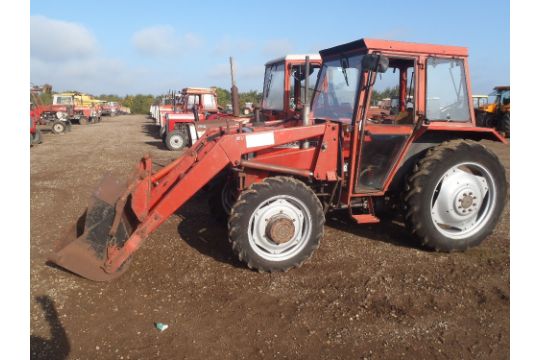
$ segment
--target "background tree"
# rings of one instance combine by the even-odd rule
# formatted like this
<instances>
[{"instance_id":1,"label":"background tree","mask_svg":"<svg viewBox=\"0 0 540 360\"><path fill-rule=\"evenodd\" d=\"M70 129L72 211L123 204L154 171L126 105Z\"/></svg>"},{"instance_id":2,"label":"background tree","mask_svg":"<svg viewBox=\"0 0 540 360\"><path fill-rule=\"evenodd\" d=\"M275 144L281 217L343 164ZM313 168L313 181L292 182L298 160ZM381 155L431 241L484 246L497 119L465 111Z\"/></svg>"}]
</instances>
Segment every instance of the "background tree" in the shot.
<instances>
[{"instance_id":1,"label":"background tree","mask_svg":"<svg viewBox=\"0 0 540 360\"><path fill-rule=\"evenodd\" d=\"M373 104L377 104L377 102L385 98L390 98L398 96L399 92L399 86L395 85L397 86L387 88L382 91L373 90L372 93L371 99Z\"/></svg>"}]
</instances>

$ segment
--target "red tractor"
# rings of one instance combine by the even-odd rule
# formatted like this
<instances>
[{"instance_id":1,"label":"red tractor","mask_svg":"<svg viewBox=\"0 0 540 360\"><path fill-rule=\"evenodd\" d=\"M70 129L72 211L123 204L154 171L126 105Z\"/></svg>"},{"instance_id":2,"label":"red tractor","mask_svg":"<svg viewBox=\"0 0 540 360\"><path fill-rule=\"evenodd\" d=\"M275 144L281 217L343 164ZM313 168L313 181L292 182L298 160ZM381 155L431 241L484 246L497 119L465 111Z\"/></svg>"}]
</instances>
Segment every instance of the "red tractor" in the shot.
<instances>
[{"instance_id":1,"label":"red tractor","mask_svg":"<svg viewBox=\"0 0 540 360\"><path fill-rule=\"evenodd\" d=\"M215 119L218 112L218 108L217 95L215 89L209 88L202 88L191 87L183 89L179 96L175 96L170 110L160 112L164 119L164 123L160 133L164 143L168 149L172 151L179 150L194 143L200 136L202 130L202 134L205 130L196 129L196 125L206 122L211 119Z\"/></svg>"},{"instance_id":2,"label":"red tractor","mask_svg":"<svg viewBox=\"0 0 540 360\"><path fill-rule=\"evenodd\" d=\"M110 102L106 102L101 105L101 115L104 116L109 116L113 117L119 114L120 104L119 106L118 102L108 101Z\"/></svg>"},{"instance_id":3,"label":"red tractor","mask_svg":"<svg viewBox=\"0 0 540 360\"><path fill-rule=\"evenodd\" d=\"M80 125L85 125L100 122L101 120L101 111L99 106L93 103L91 96L75 92L66 92L53 95L53 105L71 106L73 110L68 119L72 122L78 123Z\"/></svg>"},{"instance_id":4,"label":"red tractor","mask_svg":"<svg viewBox=\"0 0 540 360\"><path fill-rule=\"evenodd\" d=\"M63 133L71 130L71 124L69 120L73 113L73 105L61 104L44 105L39 96L41 88L33 87L30 92L32 100L31 109L32 117L36 123L39 123L43 125L50 125L52 133L57 134Z\"/></svg>"},{"instance_id":5,"label":"red tractor","mask_svg":"<svg viewBox=\"0 0 540 360\"><path fill-rule=\"evenodd\" d=\"M175 93L171 92L162 97L160 103L154 106L151 113L153 118L155 119L156 123L160 128L160 135L163 139L163 134L165 133L166 127L166 114L173 111L173 104L180 103L181 93Z\"/></svg>"},{"instance_id":6,"label":"red tractor","mask_svg":"<svg viewBox=\"0 0 540 360\"><path fill-rule=\"evenodd\" d=\"M463 47L434 45L383 40L363 39L320 51L323 61L311 105L312 113L297 125L284 127L253 126L249 132L241 125L209 129L193 146L168 165L154 172L150 156L144 156L126 184L106 175L87 208L66 238L58 244L51 260L65 268L90 279L103 281L113 279L126 271L134 253L154 231L208 183L221 179L221 205L228 222L228 238L235 255L250 268L265 272L284 271L299 266L313 254L323 238L325 215L331 211L344 210L359 224L378 223L383 212L400 216L413 237L424 247L438 251L462 251L479 244L492 232L504 208L507 192L505 171L498 157L477 141L485 139L506 142L495 130L476 126L472 102L467 49ZM395 115L380 111L370 112L371 97L388 87L398 86L399 105Z\"/></svg>"},{"instance_id":7,"label":"red tractor","mask_svg":"<svg viewBox=\"0 0 540 360\"><path fill-rule=\"evenodd\" d=\"M31 146L35 144L41 144L43 140L42 139L41 132L38 126L38 118L35 113L32 105L31 103L30 116L30 144Z\"/></svg>"},{"instance_id":8,"label":"red tractor","mask_svg":"<svg viewBox=\"0 0 540 360\"><path fill-rule=\"evenodd\" d=\"M184 88L180 97L175 98L177 103L172 105L170 110L163 112L166 126L161 131L164 143L169 150L180 150L193 144L210 128L223 126L227 124L241 124L249 128L253 125L254 117L236 116L219 112L216 93L214 89L204 88ZM304 91L306 55L288 55L271 61L266 64L261 111L257 116L257 126L263 121L266 125L281 126L295 126L300 120L304 102ZM311 82L314 86L321 64L321 59L319 55L313 54L308 56ZM314 89L310 88L307 93L310 100Z\"/></svg>"}]
</instances>

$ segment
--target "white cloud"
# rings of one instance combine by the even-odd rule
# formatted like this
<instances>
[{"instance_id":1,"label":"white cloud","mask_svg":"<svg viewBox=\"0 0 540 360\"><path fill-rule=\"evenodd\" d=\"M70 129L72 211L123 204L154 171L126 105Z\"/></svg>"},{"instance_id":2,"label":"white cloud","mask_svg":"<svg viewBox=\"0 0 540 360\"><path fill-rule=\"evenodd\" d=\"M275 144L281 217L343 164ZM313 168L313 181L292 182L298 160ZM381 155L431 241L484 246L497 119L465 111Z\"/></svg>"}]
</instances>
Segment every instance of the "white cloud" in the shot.
<instances>
[{"instance_id":1,"label":"white cloud","mask_svg":"<svg viewBox=\"0 0 540 360\"><path fill-rule=\"evenodd\" d=\"M51 19L41 16L31 16L30 27L31 43L31 57L46 61L63 61L67 59L83 58L94 55L98 52L98 45L96 40L92 34L85 28L79 24Z\"/></svg>"},{"instance_id":2,"label":"white cloud","mask_svg":"<svg viewBox=\"0 0 540 360\"><path fill-rule=\"evenodd\" d=\"M159 57L160 56L172 56L181 54L188 50L199 47L203 42L201 38L195 34L191 33L187 33L182 35L177 34L172 26L166 25L160 25L158 26L149 27L138 31L132 36L132 43L136 50L141 54L147 56Z\"/></svg>"},{"instance_id":3,"label":"white cloud","mask_svg":"<svg viewBox=\"0 0 540 360\"><path fill-rule=\"evenodd\" d=\"M120 95L138 92L148 92L147 86L151 78L150 72L128 66L119 60L105 56L101 51L97 40L89 30L80 24L55 20L40 16L32 16L30 37L31 47L30 62L31 82L37 85L48 83L52 85L54 91L71 90L77 90L98 95L104 93L115 93Z\"/></svg>"},{"instance_id":4,"label":"white cloud","mask_svg":"<svg viewBox=\"0 0 540 360\"><path fill-rule=\"evenodd\" d=\"M285 39L273 39L275 40L270 40L266 42L262 49L264 55L275 57L282 56L292 53L294 48L293 44L289 40Z\"/></svg>"}]
</instances>

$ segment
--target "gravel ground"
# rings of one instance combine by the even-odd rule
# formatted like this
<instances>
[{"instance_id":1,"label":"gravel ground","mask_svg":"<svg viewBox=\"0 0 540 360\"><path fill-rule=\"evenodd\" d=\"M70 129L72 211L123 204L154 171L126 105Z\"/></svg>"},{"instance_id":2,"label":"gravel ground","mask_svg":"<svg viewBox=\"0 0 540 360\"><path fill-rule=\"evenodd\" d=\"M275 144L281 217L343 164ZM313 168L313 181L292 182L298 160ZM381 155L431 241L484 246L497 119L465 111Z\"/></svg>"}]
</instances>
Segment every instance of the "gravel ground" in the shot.
<instances>
[{"instance_id":1,"label":"gravel ground","mask_svg":"<svg viewBox=\"0 0 540 360\"><path fill-rule=\"evenodd\" d=\"M509 357L509 210L507 206L494 233L479 246L464 253L438 254L417 248L402 227L394 222L360 227L338 213L328 219L321 247L303 267L281 274L261 274L249 270L235 259L227 243L225 229L209 217L205 195L198 195L154 232L135 256L128 271L121 277L109 283L97 283L72 275L45 262L53 245L84 210L89 196L105 172L109 171L124 179L144 153L150 153L156 162L164 164L178 155L164 149L151 121L142 116L106 117L100 124L73 127L73 132L56 136L44 130L44 143L33 147L31 152L31 353L35 359L112 359L191 358L252 359L257 358L320 359L398 359L465 358L496 359ZM488 143L505 164L509 175L509 146ZM168 324L168 329L160 333L154 326L155 321Z\"/></svg>"}]
</instances>

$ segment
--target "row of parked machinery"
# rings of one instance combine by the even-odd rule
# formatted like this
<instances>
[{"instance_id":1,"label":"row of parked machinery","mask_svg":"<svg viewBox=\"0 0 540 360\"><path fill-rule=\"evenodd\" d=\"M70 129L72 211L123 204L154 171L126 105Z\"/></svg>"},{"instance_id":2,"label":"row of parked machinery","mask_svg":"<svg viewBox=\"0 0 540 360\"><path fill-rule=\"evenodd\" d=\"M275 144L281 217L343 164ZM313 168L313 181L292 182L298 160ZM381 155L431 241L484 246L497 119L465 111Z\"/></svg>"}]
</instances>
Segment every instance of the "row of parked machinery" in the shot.
<instances>
[{"instance_id":1,"label":"row of parked machinery","mask_svg":"<svg viewBox=\"0 0 540 360\"><path fill-rule=\"evenodd\" d=\"M300 118L305 104L310 101L313 90L322 61L319 54L303 54L301 55L287 55L267 62L263 87L263 100L260 104L254 105L250 103L240 109L238 100L235 96L236 91L230 91L233 96L231 111L227 111L219 104L215 88L188 87L179 92L171 92L162 98L160 103L151 106L150 113L156 124L160 129L160 135L166 147L173 152L192 146L210 127L218 127L228 124L229 126L246 124L253 120L257 122L266 121L277 121L284 118ZM304 98L306 58L309 66L308 82L310 86L308 93L308 99Z\"/></svg>"},{"instance_id":2,"label":"row of parked machinery","mask_svg":"<svg viewBox=\"0 0 540 360\"><path fill-rule=\"evenodd\" d=\"M96 99L89 95L77 92L67 92L52 94L52 104L44 104L40 97L43 92L50 92L50 87L46 86L42 87L34 86L30 90L31 97L30 116L30 126L31 144L37 144L42 142L41 130L39 125L50 127L51 132L55 134L60 134L71 130L71 124L87 125L100 122L103 116L114 116L123 113L129 112L129 109L123 108L116 102L109 102L102 100Z\"/></svg>"}]
</instances>

